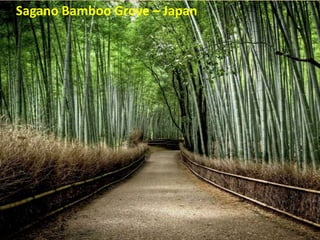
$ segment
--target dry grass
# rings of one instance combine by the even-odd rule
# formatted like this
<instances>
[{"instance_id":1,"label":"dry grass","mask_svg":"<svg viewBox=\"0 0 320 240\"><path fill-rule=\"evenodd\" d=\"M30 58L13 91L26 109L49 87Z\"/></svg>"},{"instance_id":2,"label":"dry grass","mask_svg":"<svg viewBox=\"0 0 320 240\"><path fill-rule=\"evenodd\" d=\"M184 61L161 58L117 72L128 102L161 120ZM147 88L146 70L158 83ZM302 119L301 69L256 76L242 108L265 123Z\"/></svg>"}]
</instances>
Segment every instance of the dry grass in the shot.
<instances>
[{"instance_id":1,"label":"dry grass","mask_svg":"<svg viewBox=\"0 0 320 240\"><path fill-rule=\"evenodd\" d=\"M190 167L199 174L225 188L261 202L272 207L286 212L315 223L320 224L320 198L319 194L287 188L276 187L272 185L228 176L210 171L195 165L189 164ZM275 164L271 165L258 163L246 163L236 160L230 160L210 159L199 156L192 153L180 146L182 151L191 159L201 164L221 171L263 180L294 186L316 190L320 190L320 176L319 172L312 171L306 172L302 172L290 164L282 165Z\"/></svg>"},{"instance_id":2,"label":"dry grass","mask_svg":"<svg viewBox=\"0 0 320 240\"><path fill-rule=\"evenodd\" d=\"M125 150L120 150L116 151L106 147L100 146L85 146L79 143L58 141L54 136L49 136L38 131L27 129L23 127L17 128L11 126L3 125L0 128L0 205L55 188L59 186L93 177L118 168L124 166L140 157L147 149L147 145L141 145Z\"/></svg>"},{"instance_id":3,"label":"dry grass","mask_svg":"<svg viewBox=\"0 0 320 240\"><path fill-rule=\"evenodd\" d=\"M288 185L311 189L320 190L320 173L315 171L308 171L302 172L297 170L295 166L288 164L283 165L275 164L265 164L250 162L245 163L241 161L237 160L225 159L211 159L200 156L195 154L180 146L181 150L191 158L189 159L193 159L197 162L206 166L222 171L235 174L269 181Z\"/></svg>"},{"instance_id":4,"label":"dry grass","mask_svg":"<svg viewBox=\"0 0 320 240\"><path fill-rule=\"evenodd\" d=\"M128 141L129 147L134 147L140 144L143 140L143 133L142 131L138 129L134 129L130 134Z\"/></svg>"}]
</instances>

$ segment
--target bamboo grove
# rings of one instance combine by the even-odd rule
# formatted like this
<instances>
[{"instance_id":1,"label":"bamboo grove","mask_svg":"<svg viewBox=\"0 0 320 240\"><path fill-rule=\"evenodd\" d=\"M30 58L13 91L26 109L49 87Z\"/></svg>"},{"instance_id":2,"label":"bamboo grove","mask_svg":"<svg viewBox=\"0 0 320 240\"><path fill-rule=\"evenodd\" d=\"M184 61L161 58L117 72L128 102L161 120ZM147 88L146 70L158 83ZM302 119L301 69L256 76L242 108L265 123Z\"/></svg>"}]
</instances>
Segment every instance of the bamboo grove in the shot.
<instances>
[{"instance_id":1,"label":"bamboo grove","mask_svg":"<svg viewBox=\"0 0 320 240\"><path fill-rule=\"evenodd\" d=\"M193 151L222 159L227 158L274 164L292 163L300 169L318 169L320 158L320 93L319 84L320 50L320 5L318 1L265 1L261 2L233 1L165 1L136 1L135 6L161 9L165 6L188 8L197 8L197 16L173 18L157 15L145 17L41 17L33 19L14 16L14 3L3 4L1 17L0 114L11 122L28 124L49 130L61 137L75 138L85 142L104 142L114 146L119 145L133 128L142 129L148 138L171 137L183 137L186 146ZM131 4L109 1L87 1L86 4L108 6L115 4ZM50 1L24 3L34 5L56 6L63 3ZM81 6L82 2L73 1L69 4Z\"/></svg>"},{"instance_id":2,"label":"bamboo grove","mask_svg":"<svg viewBox=\"0 0 320 240\"><path fill-rule=\"evenodd\" d=\"M191 19L195 37L200 43L200 51L207 55L200 64L202 81L206 98L208 124L207 128L212 132L208 138L215 144L208 143L211 153L216 151L218 155L239 157L245 159L261 159L270 163L275 162L296 161L300 167L312 166L314 169L319 161L320 133L320 119L319 65L314 59L320 57L319 52L319 28L320 6L318 2L271 2L247 4L242 2L237 4L224 4L222 9L214 3L208 3L208 13L214 20L215 26L211 28L210 44L201 33L201 27L195 19ZM213 59L219 47L223 49L223 56L216 61L216 66L211 66L207 64L208 59Z\"/></svg>"},{"instance_id":3,"label":"bamboo grove","mask_svg":"<svg viewBox=\"0 0 320 240\"><path fill-rule=\"evenodd\" d=\"M173 122L181 121L179 128L189 149L197 152L215 157L236 159L274 164L292 163L300 169L318 169L320 153L320 94L319 90L320 32L320 2L229 2L209 1L205 2L183 1L174 5L189 8L198 8L199 15L175 21L161 20L162 28L154 34L149 44L153 49L148 49L147 58L151 55L155 62L149 62L149 67L158 65L158 74L165 70L169 77L163 85L171 84L180 108L180 115Z\"/></svg>"},{"instance_id":4,"label":"bamboo grove","mask_svg":"<svg viewBox=\"0 0 320 240\"><path fill-rule=\"evenodd\" d=\"M61 6L66 2L38 1L21 3L15 2L1 3L1 42L0 115L9 122L16 124L23 124L51 132L62 138L76 139L86 143L95 143L100 142L117 147L126 139L131 131L136 128L144 130L146 137L166 137L174 132L177 136L177 130L170 131L170 127L152 130L161 115L166 115L167 108L158 104L156 94L148 90L154 87L149 73L131 56L131 50L128 45L129 37L124 34L130 23L130 18L112 17L108 18L92 17L68 17L52 16L33 18L15 16L15 10L17 5L30 8L47 8ZM88 2L86 4L108 6L112 3ZM69 2L73 7L83 6L83 2ZM147 109L146 101L153 105L153 109Z\"/></svg>"}]
</instances>

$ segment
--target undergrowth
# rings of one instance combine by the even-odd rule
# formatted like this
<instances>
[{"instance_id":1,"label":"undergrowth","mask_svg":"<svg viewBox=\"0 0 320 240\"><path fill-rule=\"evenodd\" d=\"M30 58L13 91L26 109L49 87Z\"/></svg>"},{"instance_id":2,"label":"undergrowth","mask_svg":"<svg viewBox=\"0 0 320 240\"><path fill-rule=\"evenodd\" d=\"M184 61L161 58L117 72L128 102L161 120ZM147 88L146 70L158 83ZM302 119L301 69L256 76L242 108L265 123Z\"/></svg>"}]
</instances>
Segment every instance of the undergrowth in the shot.
<instances>
[{"instance_id":1,"label":"undergrowth","mask_svg":"<svg viewBox=\"0 0 320 240\"><path fill-rule=\"evenodd\" d=\"M130 163L137 159L147 151L147 146L142 144L132 148L117 150L113 150L105 146L85 146L81 143L64 141L58 140L54 137L35 130L31 130L24 127L2 126L0 128L0 205L14 201L61 186L78 181L84 180L117 169Z\"/></svg>"},{"instance_id":2,"label":"undergrowth","mask_svg":"<svg viewBox=\"0 0 320 240\"><path fill-rule=\"evenodd\" d=\"M300 171L294 166L288 163L283 165L277 164L268 164L256 163L248 161L246 163L242 161L230 159L213 159L197 155L189 151L182 146L180 146L181 150L191 159L198 163L217 170L234 174L278 183L283 184L316 190L320 190L320 173L316 171L308 170L310 171Z\"/></svg>"}]
</instances>

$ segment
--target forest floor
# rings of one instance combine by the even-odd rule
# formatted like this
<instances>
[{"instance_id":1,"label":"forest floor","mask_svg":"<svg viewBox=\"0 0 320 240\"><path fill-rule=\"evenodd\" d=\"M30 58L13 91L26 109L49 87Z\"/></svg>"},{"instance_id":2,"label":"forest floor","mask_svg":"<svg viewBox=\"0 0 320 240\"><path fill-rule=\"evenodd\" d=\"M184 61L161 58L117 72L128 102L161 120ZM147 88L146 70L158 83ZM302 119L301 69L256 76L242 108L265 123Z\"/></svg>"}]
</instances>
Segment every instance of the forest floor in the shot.
<instances>
[{"instance_id":1,"label":"forest floor","mask_svg":"<svg viewBox=\"0 0 320 240\"><path fill-rule=\"evenodd\" d=\"M139 171L127 180L104 192L88 202L74 209L61 214L52 221L46 222L15 239L55 240L70 239L78 240L133 239L178 239L253 240L262 239L293 240L320 239L320 232L262 209L232 196L201 181L191 174L179 159L178 151L153 151L150 157Z\"/></svg>"}]
</instances>

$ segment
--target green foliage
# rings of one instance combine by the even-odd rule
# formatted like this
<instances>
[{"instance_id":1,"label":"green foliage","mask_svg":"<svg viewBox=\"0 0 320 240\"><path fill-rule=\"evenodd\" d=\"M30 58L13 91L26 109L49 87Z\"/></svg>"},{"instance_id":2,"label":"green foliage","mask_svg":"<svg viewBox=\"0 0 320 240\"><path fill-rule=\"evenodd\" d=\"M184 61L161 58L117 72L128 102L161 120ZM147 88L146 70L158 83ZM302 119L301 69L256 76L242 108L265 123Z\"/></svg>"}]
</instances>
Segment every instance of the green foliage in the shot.
<instances>
[{"instance_id":1,"label":"green foliage","mask_svg":"<svg viewBox=\"0 0 320 240\"><path fill-rule=\"evenodd\" d=\"M101 17L79 16L70 18L61 16L33 18L17 17L13 14L15 3L6 3L1 6L0 28L1 42L1 114L12 115L12 121L48 128L62 137L73 137L86 142L104 141L115 146L125 140L133 128L144 130L145 138L170 137L183 137L188 147L192 150L209 155L267 162L295 162L299 168L316 167L319 162L320 110L319 71L310 59L320 62L319 41L319 10L316 2L243 2L183 1L155 2L139 2L138 6L161 10L165 7L194 7L198 9L197 16L175 18L154 14L138 17L121 17L117 16ZM70 2L75 8L90 5L98 7L133 6L129 3L102 1ZM66 4L60 1L41 2L33 1L22 3L31 6L60 6Z\"/></svg>"}]
</instances>

